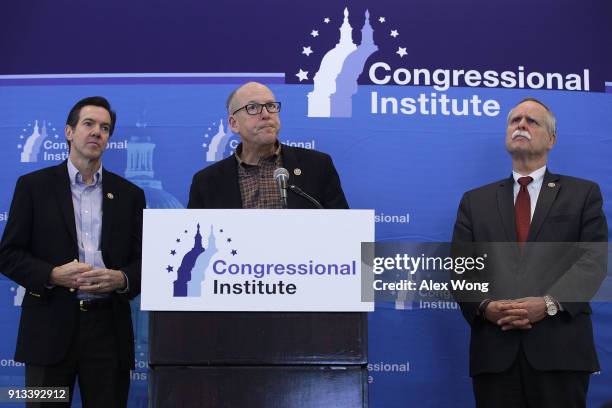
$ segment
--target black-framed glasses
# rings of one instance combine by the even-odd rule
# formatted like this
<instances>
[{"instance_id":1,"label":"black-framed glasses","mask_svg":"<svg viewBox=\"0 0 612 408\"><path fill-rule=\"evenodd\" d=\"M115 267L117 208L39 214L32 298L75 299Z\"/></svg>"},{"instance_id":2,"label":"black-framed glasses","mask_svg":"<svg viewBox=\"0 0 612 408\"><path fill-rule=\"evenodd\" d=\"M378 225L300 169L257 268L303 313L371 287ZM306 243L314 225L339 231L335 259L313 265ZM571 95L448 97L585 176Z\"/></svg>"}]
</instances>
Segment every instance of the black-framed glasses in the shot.
<instances>
[{"instance_id":1,"label":"black-framed glasses","mask_svg":"<svg viewBox=\"0 0 612 408\"><path fill-rule=\"evenodd\" d=\"M240 108L233 112L233 116L238 112L243 109L250 115L257 115L261 113L264 107L265 107L268 113L276 113L280 112L281 108L281 102L268 102L263 104L257 103L250 103Z\"/></svg>"}]
</instances>

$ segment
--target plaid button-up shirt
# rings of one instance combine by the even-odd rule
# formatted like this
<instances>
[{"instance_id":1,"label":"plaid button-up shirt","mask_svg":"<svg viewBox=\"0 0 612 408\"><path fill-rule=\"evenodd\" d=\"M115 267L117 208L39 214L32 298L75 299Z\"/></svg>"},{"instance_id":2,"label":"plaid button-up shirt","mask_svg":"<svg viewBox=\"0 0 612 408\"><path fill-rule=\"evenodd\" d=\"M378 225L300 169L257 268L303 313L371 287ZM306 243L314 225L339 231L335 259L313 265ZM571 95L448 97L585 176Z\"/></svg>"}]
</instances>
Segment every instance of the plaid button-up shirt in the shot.
<instances>
[{"instance_id":1,"label":"plaid button-up shirt","mask_svg":"<svg viewBox=\"0 0 612 408\"><path fill-rule=\"evenodd\" d=\"M273 155L260 159L257 165L248 164L243 161L240 156L242 152L242 143L237 148L235 154L238 164L238 178L242 202L242 208L257 209L276 209L281 208L280 193L273 177L275 169L282 166L281 145L277 141L277 146Z\"/></svg>"}]
</instances>

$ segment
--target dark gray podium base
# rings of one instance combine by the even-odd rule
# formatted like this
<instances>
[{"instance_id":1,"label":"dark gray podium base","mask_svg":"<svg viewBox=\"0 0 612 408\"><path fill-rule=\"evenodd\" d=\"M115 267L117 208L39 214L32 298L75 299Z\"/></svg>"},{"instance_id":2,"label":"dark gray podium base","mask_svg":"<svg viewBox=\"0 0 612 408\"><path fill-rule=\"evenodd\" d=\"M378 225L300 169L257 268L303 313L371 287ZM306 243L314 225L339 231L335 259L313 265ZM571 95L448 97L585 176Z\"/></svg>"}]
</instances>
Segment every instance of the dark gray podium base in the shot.
<instances>
[{"instance_id":1,"label":"dark gray podium base","mask_svg":"<svg viewBox=\"0 0 612 408\"><path fill-rule=\"evenodd\" d=\"M167 367L162 366L152 368L150 382L150 407L209 408L293 408L358 408L367 407L367 369L359 367L322 366L250 367Z\"/></svg>"}]
</instances>

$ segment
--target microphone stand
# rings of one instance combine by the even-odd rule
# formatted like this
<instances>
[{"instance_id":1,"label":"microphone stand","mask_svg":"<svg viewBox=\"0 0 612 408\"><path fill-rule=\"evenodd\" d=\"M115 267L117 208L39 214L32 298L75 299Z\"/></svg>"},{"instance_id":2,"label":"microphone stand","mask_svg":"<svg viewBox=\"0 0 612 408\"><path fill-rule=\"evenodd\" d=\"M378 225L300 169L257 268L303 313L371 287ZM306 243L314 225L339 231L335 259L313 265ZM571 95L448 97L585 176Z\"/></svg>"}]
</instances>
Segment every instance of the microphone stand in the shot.
<instances>
[{"instance_id":1,"label":"microphone stand","mask_svg":"<svg viewBox=\"0 0 612 408\"><path fill-rule=\"evenodd\" d=\"M314 198L308 194L306 193L298 187L294 185L290 185L289 184L288 189L294 193L306 199L316 206L319 209L323 209L323 206Z\"/></svg>"}]
</instances>

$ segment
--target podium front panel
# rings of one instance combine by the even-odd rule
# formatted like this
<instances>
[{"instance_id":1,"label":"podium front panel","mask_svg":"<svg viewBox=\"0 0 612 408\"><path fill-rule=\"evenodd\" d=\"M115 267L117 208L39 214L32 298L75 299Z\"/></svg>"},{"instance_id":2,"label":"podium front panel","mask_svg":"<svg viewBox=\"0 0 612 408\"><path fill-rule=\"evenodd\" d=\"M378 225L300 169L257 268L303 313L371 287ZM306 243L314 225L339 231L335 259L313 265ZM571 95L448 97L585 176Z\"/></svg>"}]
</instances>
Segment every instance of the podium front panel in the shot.
<instances>
[{"instance_id":1,"label":"podium front panel","mask_svg":"<svg viewBox=\"0 0 612 408\"><path fill-rule=\"evenodd\" d=\"M239 407L260 408L281 407L318 408L325 407L358 408L367 407L367 371L364 367L354 366L309 366L293 367L289 366L263 367L162 367L153 367L150 373L150 407L208 408L225 407Z\"/></svg>"},{"instance_id":2,"label":"podium front panel","mask_svg":"<svg viewBox=\"0 0 612 408\"><path fill-rule=\"evenodd\" d=\"M329 364L367 364L367 313L338 313L254 312L150 312L150 338L149 357L151 365L234 365Z\"/></svg>"}]
</instances>

